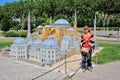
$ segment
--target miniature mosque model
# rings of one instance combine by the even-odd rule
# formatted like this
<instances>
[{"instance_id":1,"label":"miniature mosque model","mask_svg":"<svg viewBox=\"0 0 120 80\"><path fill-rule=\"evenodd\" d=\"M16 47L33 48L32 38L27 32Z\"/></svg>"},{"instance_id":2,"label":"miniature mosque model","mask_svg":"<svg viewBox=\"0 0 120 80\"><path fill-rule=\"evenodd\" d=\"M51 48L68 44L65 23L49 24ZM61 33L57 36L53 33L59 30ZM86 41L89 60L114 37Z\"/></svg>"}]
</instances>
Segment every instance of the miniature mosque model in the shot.
<instances>
[{"instance_id":1,"label":"miniature mosque model","mask_svg":"<svg viewBox=\"0 0 120 80\"><path fill-rule=\"evenodd\" d=\"M75 14L74 26L72 27L68 21L64 19L60 19L56 20L52 25L52 20L50 17L50 25L45 25L42 30L42 33L35 38L32 37L30 31L31 33L30 24L30 11L28 14L28 31L27 38L17 38L13 43L11 46L11 58L14 59L25 59L34 61L39 62L45 65L53 64L70 57L76 54L78 54L79 50L79 44L80 40L77 39L77 26L76 15L76 11Z\"/></svg>"}]
</instances>

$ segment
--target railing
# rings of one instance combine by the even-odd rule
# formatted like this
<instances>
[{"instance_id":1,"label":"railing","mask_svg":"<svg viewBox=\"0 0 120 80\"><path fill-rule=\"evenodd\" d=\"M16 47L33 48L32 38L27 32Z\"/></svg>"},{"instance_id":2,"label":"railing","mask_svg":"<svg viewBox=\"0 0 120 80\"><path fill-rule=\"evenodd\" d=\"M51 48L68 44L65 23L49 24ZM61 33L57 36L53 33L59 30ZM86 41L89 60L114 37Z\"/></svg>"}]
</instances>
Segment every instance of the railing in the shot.
<instances>
[{"instance_id":1,"label":"railing","mask_svg":"<svg viewBox=\"0 0 120 80\"><path fill-rule=\"evenodd\" d=\"M65 74L67 74L67 63L69 63L79 61L83 59L79 59L68 61L67 62L65 58L65 61L61 64L54 68L38 76L32 79L33 80L35 80L49 73L62 66L65 65L64 70L65 70ZM75 72L78 71L77 69Z\"/></svg>"},{"instance_id":2,"label":"railing","mask_svg":"<svg viewBox=\"0 0 120 80\"><path fill-rule=\"evenodd\" d=\"M35 80L53 71L56 69L64 65L66 65L64 66L65 74L67 74L67 65L68 63L76 62L76 61L79 61L83 59L70 60L70 61L66 61L66 58L65 58L65 61L63 63L57 66L58 66L34 78L32 80ZM98 55L96 53L95 58L96 60L95 60L95 64L97 64L98 61ZM74 74L77 72L80 68L77 69L76 70ZM66 56L65 56L66 57Z\"/></svg>"}]
</instances>

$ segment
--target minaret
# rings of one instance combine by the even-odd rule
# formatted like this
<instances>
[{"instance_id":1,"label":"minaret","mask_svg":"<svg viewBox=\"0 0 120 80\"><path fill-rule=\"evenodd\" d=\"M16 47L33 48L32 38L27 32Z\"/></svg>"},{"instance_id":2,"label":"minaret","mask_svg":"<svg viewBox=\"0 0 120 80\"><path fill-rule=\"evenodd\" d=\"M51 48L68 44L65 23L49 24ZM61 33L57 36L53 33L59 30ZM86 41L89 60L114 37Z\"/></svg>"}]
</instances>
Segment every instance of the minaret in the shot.
<instances>
[{"instance_id":1,"label":"minaret","mask_svg":"<svg viewBox=\"0 0 120 80\"><path fill-rule=\"evenodd\" d=\"M50 25L52 25L52 16L50 14Z\"/></svg>"},{"instance_id":2,"label":"minaret","mask_svg":"<svg viewBox=\"0 0 120 80\"><path fill-rule=\"evenodd\" d=\"M31 31L30 20L30 10L28 13L28 28L27 39L29 42L32 41Z\"/></svg>"},{"instance_id":3,"label":"minaret","mask_svg":"<svg viewBox=\"0 0 120 80\"><path fill-rule=\"evenodd\" d=\"M74 24L74 31L76 34L77 30L77 16L76 11L75 9L75 13Z\"/></svg>"}]
</instances>

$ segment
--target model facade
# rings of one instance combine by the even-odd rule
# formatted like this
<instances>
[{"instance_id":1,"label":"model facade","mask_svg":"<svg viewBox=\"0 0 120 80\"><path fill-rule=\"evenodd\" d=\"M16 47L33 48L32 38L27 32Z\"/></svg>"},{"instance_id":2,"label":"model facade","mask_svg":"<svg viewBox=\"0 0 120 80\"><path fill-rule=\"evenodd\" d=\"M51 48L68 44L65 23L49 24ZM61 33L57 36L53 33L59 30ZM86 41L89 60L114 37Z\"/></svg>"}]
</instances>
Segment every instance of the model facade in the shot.
<instances>
[{"instance_id":1,"label":"model facade","mask_svg":"<svg viewBox=\"0 0 120 80\"><path fill-rule=\"evenodd\" d=\"M17 38L13 43L11 46L11 58L14 59L26 59L36 61L41 63L45 65L52 64L53 64L60 61L64 59L72 56L76 54L79 49L76 45L78 45L78 46L80 45L75 43L78 42L79 44L79 40L77 40L77 35L76 37L77 32L77 28L76 15L75 18L74 27L71 26L67 20L63 19L59 19L52 24L50 19L50 25L46 25L42 30L42 33L35 38L32 37L30 31L31 33L30 26L30 13L29 11L28 18L28 32L27 39L21 38Z\"/></svg>"}]
</instances>

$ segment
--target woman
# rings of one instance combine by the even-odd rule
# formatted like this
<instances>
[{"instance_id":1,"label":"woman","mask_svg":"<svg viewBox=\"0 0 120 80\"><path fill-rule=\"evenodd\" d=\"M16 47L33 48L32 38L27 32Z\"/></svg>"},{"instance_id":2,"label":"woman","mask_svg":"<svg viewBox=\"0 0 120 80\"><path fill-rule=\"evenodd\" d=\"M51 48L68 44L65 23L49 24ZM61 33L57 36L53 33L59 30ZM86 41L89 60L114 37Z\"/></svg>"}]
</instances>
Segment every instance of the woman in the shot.
<instances>
[{"instance_id":1,"label":"woman","mask_svg":"<svg viewBox=\"0 0 120 80\"><path fill-rule=\"evenodd\" d=\"M92 66L91 59L92 53L94 50L94 39L92 34L88 26L86 25L83 27L84 33L81 37L82 38L81 43L80 49L81 47L80 51L81 49L82 58L82 62L81 67L84 73L87 69L88 70L92 71Z\"/></svg>"}]
</instances>

